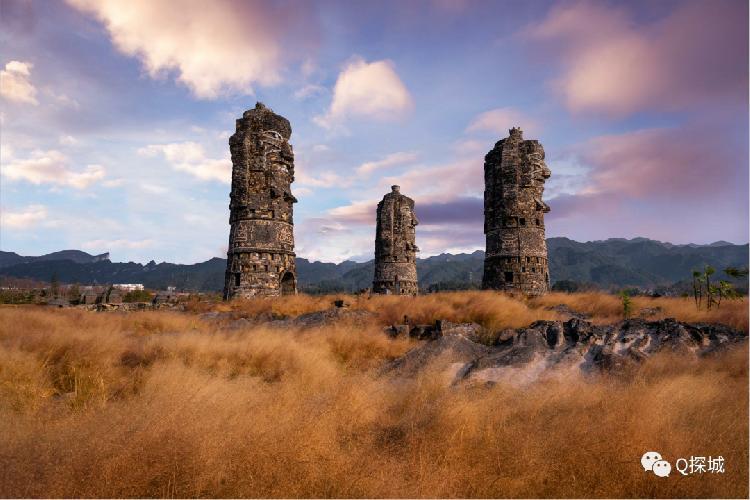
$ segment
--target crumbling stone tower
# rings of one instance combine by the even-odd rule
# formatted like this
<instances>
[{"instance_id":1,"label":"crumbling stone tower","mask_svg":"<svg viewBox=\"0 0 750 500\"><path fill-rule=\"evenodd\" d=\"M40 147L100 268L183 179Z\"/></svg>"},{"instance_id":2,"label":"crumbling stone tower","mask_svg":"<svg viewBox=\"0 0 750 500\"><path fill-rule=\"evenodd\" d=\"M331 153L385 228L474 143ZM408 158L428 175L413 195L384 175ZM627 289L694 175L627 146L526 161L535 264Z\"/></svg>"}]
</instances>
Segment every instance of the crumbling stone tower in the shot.
<instances>
[{"instance_id":1,"label":"crumbling stone tower","mask_svg":"<svg viewBox=\"0 0 750 500\"><path fill-rule=\"evenodd\" d=\"M236 120L236 133L230 137L229 142L233 167L230 200L230 230L227 267L225 277L224 298L287 295L296 293L296 273L293 228L293 205L298 200L292 195L290 186L294 179L294 156L289 140L291 133L290 122L258 102L255 108L244 112L242 118Z\"/></svg>"},{"instance_id":2,"label":"crumbling stone tower","mask_svg":"<svg viewBox=\"0 0 750 500\"><path fill-rule=\"evenodd\" d=\"M549 291L549 277L544 216L550 209L542 200L545 180L552 174L544 162L545 156L542 145L536 140L523 140L521 128L512 128L508 137L497 142L492 150L486 155L484 164L485 184L484 201L486 245L483 280L483 288L522 292L527 295L541 295Z\"/></svg>"},{"instance_id":3,"label":"crumbling stone tower","mask_svg":"<svg viewBox=\"0 0 750 500\"><path fill-rule=\"evenodd\" d=\"M419 250L415 243L415 227L418 223L414 210L414 200L401 194L399 186L394 185L391 192L385 195L382 201L378 203L375 248L375 269L373 285L373 293L404 295L416 295L418 291L418 284L416 266L416 254Z\"/></svg>"}]
</instances>

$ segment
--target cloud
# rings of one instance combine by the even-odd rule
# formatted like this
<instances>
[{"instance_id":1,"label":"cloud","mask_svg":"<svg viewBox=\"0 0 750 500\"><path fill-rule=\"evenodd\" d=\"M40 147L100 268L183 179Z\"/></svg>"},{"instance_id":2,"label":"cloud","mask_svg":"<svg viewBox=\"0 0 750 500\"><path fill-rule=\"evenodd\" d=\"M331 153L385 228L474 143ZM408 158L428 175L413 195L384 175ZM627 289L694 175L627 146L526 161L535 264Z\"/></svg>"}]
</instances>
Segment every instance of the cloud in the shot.
<instances>
[{"instance_id":1,"label":"cloud","mask_svg":"<svg viewBox=\"0 0 750 500\"><path fill-rule=\"evenodd\" d=\"M300 88L294 92L293 97L297 100L304 100L311 97L325 93L327 90L326 88L320 85L314 84L307 84Z\"/></svg>"},{"instance_id":2,"label":"cloud","mask_svg":"<svg viewBox=\"0 0 750 500\"><path fill-rule=\"evenodd\" d=\"M150 247L154 245L155 241L151 239L136 240L120 239L107 240L103 239L96 239L98 240L93 240L82 243L82 248L108 251L111 249L138 249Z\"/></svg>"},{"instance_id":3,"label":"cloud","mask_svg":"<svg viewBox=\"0 0 750 500\"><path fill-rule=\"evenodd\" d=\"M227 184L231 183L231 177L232 165L230 159L215 159L207 158L203 146L195 142L187 141L188 142L151 145L138 149L138 154L146 157L163 156L175 170L186 172L199 179L208 181L216 180Z\"/></svg>"},{"instance_id":4,"label":"cloud","mask_svg":"<svg viewBox=\"0 0 750 500\"><path fill-rule=\"evenodd\" d=\"M417 226L417 245L420 249L420 257L426 257L443 253L469 253L479 249L485 250L485 237L483 233L483 223L481 219L464 224L450 224L435 226Z\"/></svg>"},{"instance_id":5,"label":"cloud","mask_svg":"<svg viewBox=\"0 0 750 500\"><path fill-rule=\"evenodd\" d=\"M603 2L561 3L551 9L544 20L523 30L522 37L543 43L544 56L553 61L561 61L562 74L552 83L571 111L604 113L613 116L624 116L641 111L665 110L672 111L728 96L732 99L745 102L747 95L747 24L748 10L747 3L718 0L710 2L697 0L677 3L677 8L661 19L646 25L636 25L631 12L622 7L612 7Z\"/></svg>"},{"instance_id":6,"label":"cloud","mask_svg":"<svg viewBox=\"0 0 750 500\"><path fill-rule=\"evenodd\" d=\"M357 173L362 175L371 173L376 170L385 169L415 161L418 156L416 152L397 152L389 154L380 160L368 162L361 164L356 170Z\"/></svg>"},{"instance_id":7,"label":"cloud","mask_svg":"<svg viewBox=\"0 0 750 500\"><path fill-rule=\"evenodd\" d=\"M325 128L332 128L352 117L364 117L386 121L400 118L413 109L413 100L408 90L395 71L395 65L390 60L382 60L369 63L359 57L355 57L347 65L339 75L333 91L333 98L329 109L327 113L314 119L316 123Z\"/></svg>"},{"instance_id":8,"label":"cloud","mask_svg":"<svg viewBox=\"0 0 750 500\"><path fill-rule=\"evenodd\" d=\"M351 203L348 205L337 207L329 210L328 213L332 218L332 220L338 223L349 224L353 223L355 224L374 225L376 218L376 213L377 201L371 201L360 201Z\"/></svg>"},{"instance_id":9,"label":"cloud","mask_svg":"<svg viewBox=\"0 0 750 500\"><path fill-rule=\"evenodd\" d=\"M302 223L295 226L295 243L297 255L308 259L312 261L317 260L325 262L338 262L354 259L360 260L363 254L371 258L374 250L372 245L373 233L369 230L332 220L327 217L313 217L305 219Z\"/></svg>"},{"instance_id":10,"label":"cloud","mask_svg":"<svg viewBox=\"0 0 750 500\"><path fill-rule=\"evenodd\" d=\"M384 194L390 191L390 186L394 184L399 185L402 193L422 202L434 200L444 201L463 196L474 196L483 192L484 184L483 158L478 157L456 159L448 163L435 165L420 165L397 175L382 178L378 185L378 190Z\"/></svg>"},{"instance_id":11,"label":"cloud","mask_svg":"<svg viewBox=\"0 0 750 500\"><path fill-rule=\"evenodd\" d=\"M47 219L48 215L47 208L43 205L30 205L19 211L12 211L3 209L1 214L2 226L8 228L30 228Z\"/></svg>"},{"instance_id":12,"label":"cloud","mask_svg":"<svg viewBox=\"0 0 750 500\"><path fill-rule=\"evenodd\" d=\"M414 207L421 225L463 224L482 223L484 215L484 200L481 198L464 196L452 200L444 201L434 201L420 204Z\"/></svg>"},{"instance_id":13,"label":"cloud","mask_svg":"<svg viewBox=\"0 0 750 500\"><path fill-rule=\"evenodd\" d=\"M548 235L563 235L578 239L645 236L675 242L704 242L722 238L743 241L747 236L747 185L748 179L746 147L736 143L745 140L729 137L719 128L703 122L672 128L653 128L595 137L571 148L572 164L580 166L577 183L573 174L566 183L577 189L546 198L552 210L546 218ZM556 174L552 164L552 181Z\"/></svg>"},{"instance_id":14,"label":"cloud","mask_svg":"<svg viewBox=\"0 0 750 500\"><path fill-rule=\"evenodd\" d=\"M252 0L237 2L229 0L212 0L208 6L203 0L182 0L177 6L172 0L156 0L123 2L116 0L67 0L73 7L94 17L104 24L117 50L129 56L138 57L149 75L155 78L174 71L178 81L186 86L199 98L214 99L225 93L253 94L253 85L274 85L280 83L285 62L284 53L297 54L305 48L302 44L294 49L283 46L294 42L294 38L305 38L309 32L312 16L303 4L288 5Z\"/></svg>"},{"instance_id":15,"label":"cloud","mask_svg":"<svg viewBox=\"0 0 750 500\"><path fill-rule=\"evenodd\" d=\"M72 187L76 189L84 189L105 177L105 169L99 165L89 165L82 171L74 171L69 168L69 159L62 152L55 150L43 151L38 150L31 152L30 157L26 159L7 158L3 167L1 175L12 180L23 180L36 185L49 184Z\"/></svg>"},{"instance_id":16,"label":"cloud","mask_svg":"<svg viewBox=\"0 0 750 500\"><path fill-rule=\"evenodd\" d=\"M69 146L74 146L78 144L79 142L76 138L70 135L61 135L58 140L58 141L60 145Z\"/></svg>"},{"instance_id":17,"label":"cloud","mask_svg":"<svg viewBox=\"0 0 750 500\"><path fill-rule=\"evenodd\" d=\"M655 196L681 198L713 196L719 194L737 180L739 166L743 161L738 154L731 151L731 144L717 132L707 129L687 126L678 128L663 128L643 129L627 133L601 136L593 138L576 148L581 163L589 167L589 186L584 189L585 193L594 194L608 192L639 198Z\"/></svg>"},{"instance_id":18,"label":"cloud","mask_svg":"<svg viewBox=\"0 0 750 500\"><path fill-rule=\"evenodd\" d=\"M25 103L35 105L40 104L36 98L37 90L30 80L32 64L28 62L22 62L14 60L5 64L5 69L0 70L0 94L4 98L12 102Z\"/></svg>"},{"instance_id":19,"label":"cloud","mask_svg":"<svg viewBox=\"0 0 750 500\"><path fill-rule=\"evenodd\" d=\"M480 114L471 121L466 130L467 133L488 132L494 135L502 135L504 138L512 127L519 127L528 134L534 135L539 132L539 127L536 121L530 118L523 113L513 108L507 107L490 110Z\"/></svg>"}]
</instances>

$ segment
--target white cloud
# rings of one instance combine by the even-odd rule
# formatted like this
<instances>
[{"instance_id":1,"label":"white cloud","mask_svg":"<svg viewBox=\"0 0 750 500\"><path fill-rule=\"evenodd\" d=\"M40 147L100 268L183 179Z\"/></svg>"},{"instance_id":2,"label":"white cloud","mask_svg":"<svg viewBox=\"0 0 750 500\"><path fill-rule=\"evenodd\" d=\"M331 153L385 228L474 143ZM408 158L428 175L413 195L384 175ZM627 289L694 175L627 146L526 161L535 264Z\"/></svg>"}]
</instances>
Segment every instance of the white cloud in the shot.
<instances>
[{"instance_id":1,"label":"white cloud","mask_svg":"<svg viewBox=\"0 0 750 500\"><path fill-rule=\"evenodd\" d=\"M148 183L141 183L140 185L141 189L149 193L154 194L166 194L169 190L165 187L154 184Z\"/></svg>"},{"instance_id":2,"label":"white cloud","mask_svg":"<svg viewBox=\"0 0 750 500\"><path fill-rule=\"evenodd\" d=\"M313 84L307 84L300 88L294 92L293 97L298 100L304 100L310 97L321 94L325 93L327 89L321 85Z\"/></svg>"},{"instance_id":3,"label":"white cloud","mask_svg":"<svg viewBox=\"0 0 750 500\"><path fill-rule=\"evenodd\" d=\"M30 79L32 64L28 62L22 62L13 60L7 63L4 70L0 70L0 95L10 101L38 105L38 101L36 98L37 90L31 82Z\"/></svg>"},{"instance_id":4,"label":"white cloud","mask_svg":"<svg viewBox=\"0 0 750 500\"><path fill-rule=\"evenodd\" d=\"M364 163L357 168L357 174L369 174L376 170L380 170L415 161L418 156L416 152L397 152L388 155L380 160Z\"/></svg>"},{"instance_id":5,"label":"white cloud","mask_svg":"<svg viewBox=\"0 0 750 500\"><path fill-rule=\"evenodd\" d=\"M61 135L58 140L61 145L69 146L73 146L78 144L79 141L74 137L70 135Z\"/></svg>"},{"instance_id":6,"label":"white cloud","mask_svg":"<svg viewBox=\"0 0 750 500\"><path fill-rule=\"evenodd\" d=\"M118 239L108 240L100 239L84 242L81 246L86 249L92 249L108 251L113 248L120 249L120 248L129 249L139 249L153 246L155 242L151 239L136 240Z\"/></svg>"},{"instance_id":7,"label":"white cloud","mask_svg":"<svg viewBox=\"0 0 750 500\"><path fill-rule=\"evenodd\" d=\"M305 169L300 169L296 169L295 184L306 186L329 188L336 187L347 187L352 184L352 180L343 177L331 171L327 171L319 172L314 176L307 174Z\"/></svg>"},{"instance_id":8,"label":"white cloud","mask_svg":"<svg viewBox=\"0 0 750 500\"><path fill-rule=\"evenodd\" d=\"M188 142L164 144L160 145L149 145L138 150L139 155L150 157L161 155L166 159L175 170L186 172L202 180L217 180L227 184L231 183L231 175L232 165L230 159L215 159L207 158L203 146L195 142L189 141Z\"/></svg>"},{"instance_id":9,"label":"white cloud","mask_svg":"<svg viewBox=\"0 0 750 500\"><path fill-rule=\"evenodd\" d=\"M202 0L182 0L177 4L171 0L128 1L112 0L67 0L72 6L95 17L105 25L115 46L120 52L140 59L150 77L158 77L168 72L176 71L178 81L186 85L196 97L212 99L228 92L251 94L253 84L272 85L280 83L283 66L281 41L287 44L292 36L300 36L299 22L303 16L296 5L294 9L259 1L233 2L229 0L213 0L209 3Z\"/></svg>"},{"instance_id":10,"label":"white cloud","mask_svg":"<svg viewBox=\"0 0 750 500\"><path fill-rule=\"evenodd\" d=\"M100 165L89 165L82 171L74 171L69 168L69 159L62 152L55 150L43 151L37 150L30 153L30 158L24 159L9 158L5 161L2 170L2 176L12 180L23 180L37 185L44 184L52 184L60 186L67 186L79 189L84 189L105 177L105 169Z\"/></svg>"},{"instance_id":11,"label":"white cloud","mask_svg":"<svg viewBox=\"0 0 750 500\"><path fill-rule=\"evenodd\" d=\"M2 227L18 228L29 228L34 226L48 217L48 213L47 208L43 205L30 205L19 211L10 211L3 208L1 215Z\"/></svg>"},{"instance_id":12,"label":"white cloud","mask_svg":"<svg viewBox=\"0 0 750 500\"><path fill-rule=\"evenodd\" d=\"M532 135L539 132L539 128L537 122L516 109L507 107L490 110L480 114L473 119L465 131L468 133L483 132L487 132L505 137L512 127L519 127L525 132Z\"/></svg>"},{"instance_id":13,"label":"white cloud","mask_svg":"<svg viewBox=\"0 0 750 500\"><path fill-rule=\"evenodd\" d=\"M392 120L402 117L413 109L413 100L408 90L397 74L393 62L384 60L368 63L360 57L353 58L339 75L333 91L333 98L328 112L324 115L315 117L314 121L322 127L331 128L343 122L348 118L357 116L371 118L379 120Z\"/></svg>"}]
</instances>

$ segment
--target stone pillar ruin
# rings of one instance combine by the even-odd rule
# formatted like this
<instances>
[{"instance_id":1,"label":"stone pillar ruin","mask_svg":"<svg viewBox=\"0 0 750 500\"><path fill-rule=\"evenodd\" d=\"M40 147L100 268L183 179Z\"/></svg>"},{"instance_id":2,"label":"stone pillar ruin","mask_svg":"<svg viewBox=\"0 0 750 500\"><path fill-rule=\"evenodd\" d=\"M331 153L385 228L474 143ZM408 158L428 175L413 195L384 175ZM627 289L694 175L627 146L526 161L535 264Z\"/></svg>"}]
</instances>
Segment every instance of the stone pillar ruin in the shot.
<instances>
[{"instance_id":1,"label":"stone pillar ruin","mask_svg":"<svg viewBox=\"0 0 750 500\"><path fill-rule=\"evenodd\" d=\"M236 132L228 139L233 167L230 200L230 231L224 292L224 300L240 297L273 296L296 294L297 288L293 227L293 204L298 202L291 192L291 184L294 180L294 155L289 140L291 133L290 122L258 102L255 108L244 112L242 118L236 120Z\"/></svg>"},{"instance_id":2,"label":"stone pillar ruin","mask_svg":"<svg viewBox=\"0 0 750 500\"><path fill-rule=\"evenodd\" d=\"M482 288L521 292L530 296L546 294L550 287L545 231L544 216L550 209L542 200L545 180L552 174L544 162L545 155L542 145L536 140L523 140L521 128L512 128L508 137L497 142L492 150L486 155L484 166L485 181L484 202L486 245Z\"/></svg>"},{"instance_id":3,"label":"stone pillar ruin","mask_svg":"<svg viewBox=\"0 0 750 500\"><path fill-rule=\"evenodd\" d=\"M399 186L393 185L391 193L386 194L377 207L377 219L375 249L375 269L373 285L373 293L381 294L414 295L418 294L418 284L416 266L416 254L419 250L415 243L415 227L418 223L414 210L414 201L410 198L401 194Z\"/></svg>"}]
</instances>

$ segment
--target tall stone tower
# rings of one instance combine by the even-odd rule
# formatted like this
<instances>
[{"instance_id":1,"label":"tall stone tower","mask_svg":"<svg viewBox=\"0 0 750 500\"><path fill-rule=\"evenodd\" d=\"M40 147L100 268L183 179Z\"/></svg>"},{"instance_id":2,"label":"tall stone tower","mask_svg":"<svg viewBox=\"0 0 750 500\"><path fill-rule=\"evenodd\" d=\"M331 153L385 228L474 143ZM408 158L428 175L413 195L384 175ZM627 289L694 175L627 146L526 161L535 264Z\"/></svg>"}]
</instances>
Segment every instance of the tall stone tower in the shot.
<instances>
[{"instance_id":1,"label":"tall stone tower","mask_svg":"<svg viewBox=\"0 0 750 500\"><path fill-rule=\"evenodd\" d=\"M375 271L373 285L373 293L404 295L416 295L418 291L418 284L416 266L416 254L419 250L415 243L415 227L418 223L414 210L414 201L410 198L401 194L399 186L394 185L391 192L385 195L382 201L378 203L375 248Z\"/></svg>"},{"instance_id":2,"label":"tall stone tower","mask_svg":"<svg viewBox=\"0 0 750 500\"><path fill-rule=\"evenodd\" d=\"M483 280L483 288L516 291L529 295L541 295L549 291L549 277L544 216L550 209L542 200L545 180L552 174L544 162L545 156L542 145L536 140L523 140L521 128L512 128L508 137L497 142L492 150L486 155L484 166L485 184L484 201L486 245Z\"/></svg>"},{"instance_id":3,"label":"tall stone tower","mask_svg":"<svg viewBox=\"0 0 750 500\"><path fill-rule=\"evenodd\" d=\"M230 200L230 230L227 267L225 277L224 298L289 295L296 293L296 273L293 228L293 205L298 200L292 195L290 186L294 179L294 156L289 140L291 133L290 122L258 102L255 108L244 112L242 118L236 120L236 133L230 137L229 142L233 167Z\"/></svg>"}]
</instances>

